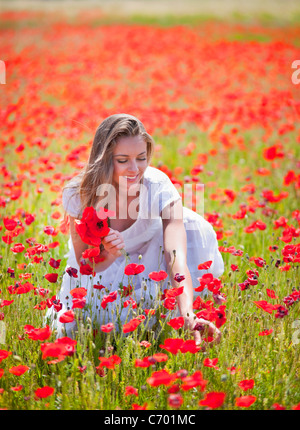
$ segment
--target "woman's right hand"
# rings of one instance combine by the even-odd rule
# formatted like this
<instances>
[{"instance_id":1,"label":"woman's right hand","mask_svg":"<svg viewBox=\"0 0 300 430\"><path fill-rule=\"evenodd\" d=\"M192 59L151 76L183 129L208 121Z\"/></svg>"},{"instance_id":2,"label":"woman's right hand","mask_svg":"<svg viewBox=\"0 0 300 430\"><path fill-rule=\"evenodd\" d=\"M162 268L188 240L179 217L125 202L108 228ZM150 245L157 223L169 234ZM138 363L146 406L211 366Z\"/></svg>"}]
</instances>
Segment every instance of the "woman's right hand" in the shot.
<instances>
[{"instance_id":1,"label":"woman's right hand","mask_svg":"<svg viewBox=\"0 0 300 430\"><path fill-rule=\"evenodd\" d=\"M102 239L101 243L102 243L105 250L116 257L123 255L121 251L125 246L124 240L121 233L118 231L110 228L110 230L109 234Z\"/></svg>"}]
</instances>

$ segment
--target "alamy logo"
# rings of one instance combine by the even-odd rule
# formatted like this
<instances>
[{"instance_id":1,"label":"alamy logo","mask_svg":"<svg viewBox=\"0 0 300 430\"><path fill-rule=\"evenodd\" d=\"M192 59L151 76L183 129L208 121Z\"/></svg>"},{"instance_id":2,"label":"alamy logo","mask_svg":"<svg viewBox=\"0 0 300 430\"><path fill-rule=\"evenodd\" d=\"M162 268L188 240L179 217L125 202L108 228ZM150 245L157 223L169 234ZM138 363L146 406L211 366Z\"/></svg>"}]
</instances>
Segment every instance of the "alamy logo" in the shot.
<instances>
[{"instance_id":1,"label":"alamy logo","mask_svg":"<svg viewBox=\"0 0 300 430\"><path fill-rule=\"evenodd\" d=\"M300 83L300 60L294 60L291 67L294 69L296 69L292 74L291 81L292 79L292 83L296 85Z\"/></svg>"},{"instance_id":2,"label":"alamy logo","mask_svg":"<svg viewBox=\"0 0 300 430\"><path fill-rule=\"evenodd\" d=\"M6 326L5 322L1 320L0 323L0 345L3 344L5 344L6 336Z\"/></svg>"},{"instance_id":3,"label":"alamy logo","mask_svg":"<svg viewBox=\"0 0 300 430\"><path fill-rule=\"evenodd\" d=\"M295 328L298 330L295 330L292 336L292 344L294 345L298 345L300 342L300 319L293 321L291 328Z\"/></svg>"},{"instance_id":4,"label":"alamy logo","mask_svg":"<svg viewBox=\"0 0 300 430\"><path fill-rule=\"evenodd\" d=\"M6 66L4 61L0 60L0 84L6 84Z\"/></svg>"},{"instance_id":5,"label":"alamy logo","mask_svg":"<svg viewBox=\"0 0 300 430\"><path fill-rule=\"evenodd\" d=\"M183 203L186 208L196 211L199 215L204 216L204 185L199 183L195 184L188 183L176 190L172 188L159 191L159 183L154 183L146 186L142 183L132 185L127 189L127 180L120 178L120 188L128 191L117 197L117 191L114 185L108 183L100 185L97 189L96 195L101 198L96 208L98 211L100 207L104 207L116 214L117 205L119 209L119 219L126 219L128 215L132 219L155 219L160 217L163 219L170 219L171 215L175 219L182 219L182 214L181 209L177 205L173 210L169 209L167 202L175 201L178 197L182 197ZM195 223L185 225L187 229L191 229L195 228ZM140 202L140 196L142 196L142 208L139 210ZM128 202L129 197L133 197L129 204ZM111 218L114 219L116 215L112 215Z\"/></svg>"}]
</instances>

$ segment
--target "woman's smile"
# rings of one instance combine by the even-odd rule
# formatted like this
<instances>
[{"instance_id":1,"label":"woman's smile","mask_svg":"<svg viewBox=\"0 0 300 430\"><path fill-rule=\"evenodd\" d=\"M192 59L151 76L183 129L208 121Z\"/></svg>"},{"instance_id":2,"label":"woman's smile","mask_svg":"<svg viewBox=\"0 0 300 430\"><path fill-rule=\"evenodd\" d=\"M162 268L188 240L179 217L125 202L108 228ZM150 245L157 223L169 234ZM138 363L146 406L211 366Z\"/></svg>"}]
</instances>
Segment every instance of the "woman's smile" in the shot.
<instances>
[{"instance_id":1,"label":"woman's smile","mask_svg":"<svg viewBox=\"0 0 300 430\"><path fill-rule=\"evenodd\" d=\"M141 179L148 165L147 152L147 147L146 143L142 137L139 135L137 136L120 138L117 143L113 153L114 161L113 183L117 185L117 187L127 186L138 183Z\"/></svg>"}]
</instances>

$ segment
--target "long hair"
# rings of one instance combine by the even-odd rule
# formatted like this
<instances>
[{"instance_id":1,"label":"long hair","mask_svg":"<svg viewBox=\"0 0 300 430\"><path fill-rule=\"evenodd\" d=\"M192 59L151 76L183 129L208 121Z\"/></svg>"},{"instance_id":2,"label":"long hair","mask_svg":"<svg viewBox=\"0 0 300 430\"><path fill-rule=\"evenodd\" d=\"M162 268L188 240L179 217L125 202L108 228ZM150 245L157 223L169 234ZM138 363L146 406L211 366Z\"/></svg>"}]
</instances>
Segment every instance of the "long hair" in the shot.
<instances>
[{"instance_id":1,"label":"long hair","mask_svg":"<svg viewBox=\"0 0 300 430\"><path fill-rule=\"evenodd\" d=\"M85 207L95 207L97 200L97 189L102 184L112 184L113 172L113 152L119 138L124 137L132 137L140 135L147 144L147 161L149 165L154 149L154 140L147 132L142 122L132 115L126 114L115 114L106 118L97 128L93 141L91 150L87 164L79 174L74 177L64 188L72 188L74 193L70 196L80 195L81 208L80 209L81 213Z\"/></svg>"}]
</instances>

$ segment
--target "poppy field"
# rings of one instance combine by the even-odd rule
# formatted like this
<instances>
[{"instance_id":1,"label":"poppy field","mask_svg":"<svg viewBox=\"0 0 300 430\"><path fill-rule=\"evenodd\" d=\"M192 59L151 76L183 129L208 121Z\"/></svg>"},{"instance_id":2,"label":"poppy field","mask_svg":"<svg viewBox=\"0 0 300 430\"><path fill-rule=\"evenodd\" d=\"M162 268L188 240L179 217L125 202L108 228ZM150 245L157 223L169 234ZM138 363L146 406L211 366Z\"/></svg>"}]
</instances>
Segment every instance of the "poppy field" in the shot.
<instances>
[{"instance_id":1,"label":"poppy field","mask_svg":"<svg viewBox=\"0 0 300 430\"><path fill-rule=\"evenodd\" d=\"M192 19L182 24L177 20L168 22L108 19L100 13L82 12L74 18L36 11L8 11L0 13L0 59L5 66L5 83L1 82L0 130L0 234L0 408L7 410L268 410L300 410L300 307L300 206L300 75L292 65L300 56L300 25L293 23L226 20ZM89 262L78 271L68 267L67 273L76 286L70 290L70 309L62 316L65 324L75 319L79 324L76 338L65 336L58 338L45 316L48 309L60 310L60 303L56 298L66 267L70 227L62 206L62 188L86 163L96 128L105 117L120 111L139 117L155 141L155 152L151 165L165 172L179 191L188 183L193 194L182 202L200 213L214 226L226 268L218 280L208 273L211 261L199 261L199 269L205 271L195 292L208 291L206 296L195 295L194 309L198 316L213 322L222 333L219 344L205 332L200 347L183 328L183 319L177 315L176 298L181 289L170 286L168 274L161 271L143 275L158 288L154 308L146 309L134 299L135 275L143 270L143 258L128 261L118 292L110 292L109 285L93 284L95 254L85 255ZM99 301L99 312L111 313L111 323L100 326L93 324L85 304L87 294ZM116 310L112 311L117 294L122 297L122 303L134 316L118 328ZM90 275L90 291L80 286L80 276ZM200 188L204 190L200 204L194 198ZM156 315L157 323L152 326L151 319Z\"/></svg>"}]
</instances>

